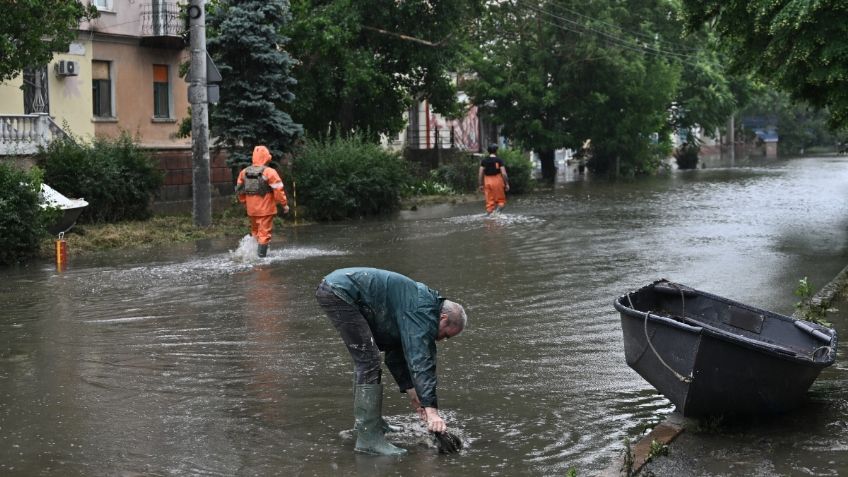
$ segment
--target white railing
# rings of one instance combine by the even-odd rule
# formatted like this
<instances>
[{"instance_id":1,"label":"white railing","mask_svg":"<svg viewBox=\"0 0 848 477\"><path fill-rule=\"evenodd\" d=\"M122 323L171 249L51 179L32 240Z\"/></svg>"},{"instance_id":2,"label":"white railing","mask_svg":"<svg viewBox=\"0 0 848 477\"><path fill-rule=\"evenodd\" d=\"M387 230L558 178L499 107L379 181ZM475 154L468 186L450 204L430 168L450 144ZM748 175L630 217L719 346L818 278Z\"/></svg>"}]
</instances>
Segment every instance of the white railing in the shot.
<instances>
[{"instance_id":1,"label":"white railing","mask_svg":"<svg viewBox=\"0 0 848 477\"><path fill-rule=\"evenodd\" d=\"M45 147L52 139L63 136L63 132L45 112L36 114L16 115L0 115L0 155L28 155L36 153L40 145Z\"/></svg>"}]
</instances>

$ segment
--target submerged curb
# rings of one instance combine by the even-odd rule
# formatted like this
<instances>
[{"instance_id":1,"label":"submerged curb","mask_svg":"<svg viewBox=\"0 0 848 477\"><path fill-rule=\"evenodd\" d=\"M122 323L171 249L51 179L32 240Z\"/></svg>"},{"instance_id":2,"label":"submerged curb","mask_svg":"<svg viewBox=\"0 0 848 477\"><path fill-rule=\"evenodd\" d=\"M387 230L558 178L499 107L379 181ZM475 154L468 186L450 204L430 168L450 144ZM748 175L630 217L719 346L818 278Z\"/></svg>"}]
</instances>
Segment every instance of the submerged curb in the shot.
<instances>
[{"instance_id":1,"label":"submerged curb","mask_svg":"<svg viewBox=\"0 0 848 477\"><path fill-rule=\"evenodd\" d=\"M813 306L829 306L836 298L838 294L848 286L848 266L846 266L829 283L824 286L815 294L810 299L810 304ZM792 314L792 318L801 318L803 313L799 310Z\"/></svg>"},{"instance_id":2,"label":"submerged curb","mask_svg":"<svg viewBox=\"0 0 848 477\"><path fill-rule=\"evenodd\" d=\"M677 412L673 412L647 434L641 437L631 448L632 465L629 474L625 471L625 457L622 453L614 459L610 466L597 475L601 477L618 477L630 475L637 475L650 460L651 456L651 446L653 442L662 445L668 445L685 430L685 418ZM810 302L811 306L828 306L835 301L838 295L848 287L848 266L845 266L834 278L811 297ZM791 317L800 319L802 315L801 310L797 310Z\"/></svg>"}]
</instances>

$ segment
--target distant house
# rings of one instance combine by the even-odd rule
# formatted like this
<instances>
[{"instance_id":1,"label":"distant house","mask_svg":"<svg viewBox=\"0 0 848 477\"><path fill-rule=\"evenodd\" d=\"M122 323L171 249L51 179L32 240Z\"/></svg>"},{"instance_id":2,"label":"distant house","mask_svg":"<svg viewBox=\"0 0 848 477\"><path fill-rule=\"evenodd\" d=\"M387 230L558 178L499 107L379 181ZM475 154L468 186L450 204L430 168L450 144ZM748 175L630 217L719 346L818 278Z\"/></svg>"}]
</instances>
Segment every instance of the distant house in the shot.
<instances>
[{"instance_id":1,"label":"distant house","mask_svg":"<svg viewBox=\"0 0 848 477\"><path fill-rule=\"evenodd\" d=\"M777 158L777 149L779 138L777 131L773 129L755 129L753 133L757 136L757 141L763 144L765 151L765 156L768 158Z\"/></svg>"}]
</instances>

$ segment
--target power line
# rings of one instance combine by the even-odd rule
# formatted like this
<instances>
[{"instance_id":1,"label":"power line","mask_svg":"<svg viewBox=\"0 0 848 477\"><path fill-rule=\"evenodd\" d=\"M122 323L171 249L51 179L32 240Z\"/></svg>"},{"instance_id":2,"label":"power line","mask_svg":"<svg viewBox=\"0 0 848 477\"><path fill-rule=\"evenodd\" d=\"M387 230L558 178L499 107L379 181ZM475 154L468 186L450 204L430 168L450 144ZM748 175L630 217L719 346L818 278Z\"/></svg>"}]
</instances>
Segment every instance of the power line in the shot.
<instances>
[{"instance_id":1,"label":"power line","mask_svg":"<svg viewBox=\"0 0 848 477\"><path fill-rule=\"evenodd\" d=\"M627 33L638 37L639 36L643 37L652 41L659 41L653 35L637 31L626 29L622 27L588 15L583 14L564 5L556 3L550 3L549 5L561 11L565 11L576 16L611 27L623 33ZM682 48L684 49L674 48L678 51L697 52L701 50L694 48Z\"/></svg>"},{"instance_id":2,"label":"power line","mask_svg":"<svg viewBox=\"0 0 848 477\"><path fill-rule=\"evenodd\" d=\"M602 36L616 42L622 46L633 48L632 43L639 43L631 39L624 38L610 33L558 15L537 7L525 4L524 8L573 25L577 27ZM691 59L691 56L667 51L647 45L646 43L641 43L640 51L645 50L666 56L670 56L677 57L681 59ZM582 34L583 32L561 25L548 21L547 23L558 27L562 29Z\"/></svg>"},{"instance_id":3,"label":"power line","mask_svg":"<svg viewBox=\"0 0 848 477\"><path fill-rule=\"evenodd\" d=\"M549 17L554 20L536 17L538 20L559 29L572 32L581 35L588 33L603 37L613 42L618 46L636 52L652 54L669 58L673 58L684 63L694 66L695 64L691 62L694 58L690 55L673 52L650 46L648 44L629 39L592 27L571 19L556 14L533 5L526 4L520 0L516 0L516 5L529 11ZM557 20L564 22L564 24L556 21ZM635 43L640 46L634 46Z\"/></svg>"}]
</instances>

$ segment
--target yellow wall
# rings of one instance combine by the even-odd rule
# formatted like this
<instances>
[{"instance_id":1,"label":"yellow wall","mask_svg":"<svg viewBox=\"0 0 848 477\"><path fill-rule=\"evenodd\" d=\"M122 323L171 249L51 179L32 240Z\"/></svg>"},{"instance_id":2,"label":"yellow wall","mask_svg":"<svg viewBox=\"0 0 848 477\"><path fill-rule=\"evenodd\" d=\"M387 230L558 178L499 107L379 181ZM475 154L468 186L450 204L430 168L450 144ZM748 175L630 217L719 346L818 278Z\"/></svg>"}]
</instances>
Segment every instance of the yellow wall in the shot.
<instances>
[{"instance_id":1,"label":"yellow wall","mask_svg":"<svg viewBox=\"0 0 848 477\"><path fill-rule=\"evenodd\" d=\"M91 51L90 42L79 41L72 44L68 52L55 54L48 66L47 76L48 80L49 110L50 116L58 126L63 127L65 121L74 135L90 139L94 134L94 125L91 120L92 101L91 96ZM24 115L23 98L23 92L20 88L23 78L20 76L10 81L0 85L0 114ZM53 66L61 60L67 60L77 61L80 65L79 76L58 77Z\"/></svg>"},{"instance_id":2,"label":"yellow wall","mask_svg":"<svg viewBox=\"0 0 848 477\"><path fill-rule=\"evenodd\" d=\"M80 41L71 45L70 53L56 54L50 64L48 70L50 102L50 113L54 120L60 127L64 127L64 121L68 125L71 132L86 139L91 139L96 131L91 120L92 116L92 92L91 67L92 49L90 41ZM54 70L55 66L60 60L77 61L80 66L78 75L59 77Z\"/></svg>"},{"instance_id":3,"label":"yellow wall","mask_svg":"<svg viewBox=\"0 0 848 477\"><path fill-rule=\"evenodd\" d=\"M19 76L9 81L9 82L0 84L0 114L18 115L23 114L23 92L20 88L23 79Z\"/></svg>"}]
</instances>

